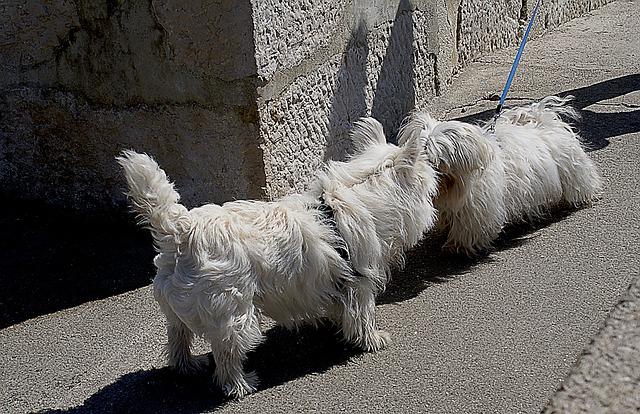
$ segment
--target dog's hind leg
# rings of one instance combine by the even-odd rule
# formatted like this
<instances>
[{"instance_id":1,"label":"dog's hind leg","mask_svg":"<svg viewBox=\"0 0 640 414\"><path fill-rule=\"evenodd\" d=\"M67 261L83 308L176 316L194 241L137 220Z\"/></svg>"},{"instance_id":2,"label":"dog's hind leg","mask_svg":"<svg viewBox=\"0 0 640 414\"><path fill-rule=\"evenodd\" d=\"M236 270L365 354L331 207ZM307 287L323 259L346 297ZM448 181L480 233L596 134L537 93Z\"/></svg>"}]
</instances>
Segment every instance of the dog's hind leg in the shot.
<instances>
[{"instance_id":1,"label":"dog's hind leg","mask_svg":"<svg viewBox=\"0 0 640 414\"><path fill-rule=\"evenodd\" d=\"M372 282L368 279L361 276L345 287L345 297L342 312L341 330L345 340L368 352L376 352L386 347L391 341L390 336L387 332L377 329L375 313L375 291Z\"/></svg>"},{"instance_id":2,"label":"dog's hind leg","mask_svg":"<svg viewBox=\"0 0 640 414\"><path fill-rule=\"evenodd\" d=\"M204 333L210 343L215 362L215 380L227 395L236 398L240 398L255 391L257 386L257 378L254 373L244 373L243 364L246 359L246 354L253 349L261 342L263 337L259 326L259 322L255 308L251 305L244 309L234 303L234 312L221 320L220 326Z\"/></svg>"},{"instance_id":3,"label":"dog's hind leg","mask_svg":"<svg viewBox=\"0 0 640 414\"><path fill-rule=\"evenodd\" d=\"M154 262L158 270L153 283L153 289L154 296L166 318L167 334L168 340L166 348L166 354L169 365L177 371L183 374L193 374L203 369L208 364L208 359L206 355L196 357L192 355L191 349L193 336L193 332L188 327L180 318L173 309L166 295L165 289L166 283L173 273L175 266L175 259L174 255L161 253L155 257Z\"/></svg>"},{"instance_id":4,"label":"dog's hind leg","mask_svg":"<svg viewBox=\"0 0 640 414\"><path fill-rule=\"evenodd\" d=\"M561 159L557 159L558 168L563 194L565 201L574 206L579 207L584 205L588 205L598 197L602 188L602 182L600 176L594 163L584 152L577 142L564 148L566 152ZM556 158L561 158L557 154Z\"/></svg>"},{"instance_id":5,"label":"dog's hind leg","mask_svg":"<svg viewBox=\"0 0 640 414\"><path fill-rule=\"evenodd\" d=\"M167 334L168 340L166 352L169 365L180 373L185 374L194 374L203 370L208 364L208 358L206 355L194 356L191 349L193 337L193 333L179 318L167 304L163 302L158 302L161 303L161 308L167 319Z\"/></svg>"},{"instance_id":6,"label":"dog's hind leg","mask_svg":"<svg viewBox=\"0 0 640 414\"><path fill-rule=\"evenodd\" d=\"M179 372L185 374L194 374L202 371L207 366L209 361L207 355L202 355L196 356L192 355L191 348L193 334L185 324L181 322L171 323L167 326L168 339L167 351L169 364Z\"/></svg>"}]
</instances>

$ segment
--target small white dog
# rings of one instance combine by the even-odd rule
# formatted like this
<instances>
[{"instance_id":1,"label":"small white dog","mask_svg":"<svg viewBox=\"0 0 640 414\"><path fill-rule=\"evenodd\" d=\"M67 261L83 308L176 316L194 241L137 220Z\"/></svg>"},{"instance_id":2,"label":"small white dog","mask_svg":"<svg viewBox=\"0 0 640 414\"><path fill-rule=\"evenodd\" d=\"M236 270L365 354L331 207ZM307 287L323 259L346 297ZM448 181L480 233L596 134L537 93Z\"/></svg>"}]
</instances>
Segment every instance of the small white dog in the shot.
<instances>
[{"instance_id":1,"label":"small white dog","mask_svg":"<svg viewBox=\"0 0 640 414\"><path fill-rule=\"evenodd\" d=\"M391 264L402 264L404 251L417 243L425 231L435 225L435 211L431 202L437 190L436 174L422 151L419 134L400 147L387 143L381 126L374 118L365 118L358 123L352 135L356 152L347 162L331 162L317 178L308 192L285 197L275 202L237 201L221 205L210 204L189 210L179 203L179 195L155 161L147 155L125 150L117 160L124 169L134 208L151 230L159 254L155 259L157 274L154 280L154 295L167 319L169 364L184 373L200 368L200 361L190 351L193 334L201 336L210 342L215 364L215 380L229 396L240 397L255 390L255 376L242 371L247 352L256 347L263 338L259 324L259 314L265 314L288 328L327 317L338 326L347 341L367 351L375 352L385 347L389 340L388 334L377 329L375 317L375 296L385 288Z\"/></svg>"},{"instance_id":2,"label":"small white dog","mask_svg":"<svg viewBox=\"0 0 640 414\"><path fill-rule=\"evenodd\" d=\"M439 193L434 203L439 215L438 227L449 232L445 248L473 255L491 247L506 223L538 219L550 208L563 204L574 206L589 205L598 195L602 185L596 166L586 154L576 133L569 124L562 120L561 115L578 118L574 109L566 105L570 99L550 96L537 103L522 107L503 111L493 129L489 124L478 126L457 121L440 122L423 112L418 112L409 117L399 134L398 140L401 144L418 133L422 134L425 153L440 175Z\"/></svg>"}]
</instances>

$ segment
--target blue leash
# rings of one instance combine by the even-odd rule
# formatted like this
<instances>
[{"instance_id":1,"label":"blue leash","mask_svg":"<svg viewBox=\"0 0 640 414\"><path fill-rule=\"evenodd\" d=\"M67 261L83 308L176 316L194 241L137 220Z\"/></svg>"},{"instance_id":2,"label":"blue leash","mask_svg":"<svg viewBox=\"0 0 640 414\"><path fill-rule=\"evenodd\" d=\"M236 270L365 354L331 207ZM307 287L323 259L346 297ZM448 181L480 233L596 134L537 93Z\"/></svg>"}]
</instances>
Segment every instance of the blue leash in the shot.
<instances>
[{"instance_id":1,"label":"blue leash","mask_svg":"<svg viewBox=\"0 0 640 414\"><path fill-rule=\"evenodd\" d=\"M496 109L496 114L494 118L494 124L499 116L503 108L506 98L508 92L514 77L525 46L531 29L537 13L540 2L540 0L537 0L527 27L513 63L505 86Z\"/></svg>"}]
</instances>

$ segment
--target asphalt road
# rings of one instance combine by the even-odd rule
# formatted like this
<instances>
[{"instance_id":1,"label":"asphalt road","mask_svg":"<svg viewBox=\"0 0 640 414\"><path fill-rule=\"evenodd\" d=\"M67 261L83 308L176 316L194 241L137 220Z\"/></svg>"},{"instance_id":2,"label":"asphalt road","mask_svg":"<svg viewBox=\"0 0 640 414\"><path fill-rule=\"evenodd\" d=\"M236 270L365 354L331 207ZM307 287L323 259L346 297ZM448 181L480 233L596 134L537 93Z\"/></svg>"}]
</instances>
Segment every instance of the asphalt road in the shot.
<instances>
[{"instance_id":1,"label":"asphalt road","mask_svg":"<svg viewBox=\"0 0 640 414\"><path fill-rule=\"evenodd\" d=\"M189 379L178 377L164 368L161 353L165 338L162 319L147 287L24 321L0 331L0 404L2 412L153 413L246 412L319 412L540 413L568 377L568 384L588 359L583 355L594 335L598 342L614 336L620 324L604 322L620 299L633 304L638 298L627 288L638 280L640 265L640 167L640 9L638 1L617 1L529 42L511 93L512 103L572 92L585 117L580 127L594 149L590 153L599 166L605 182L605 196L593 208L558 215L534 229L512 229L491 256L474 262L441 255L431 241L410 253L407 270L395 273L392 284L379 300L378 315L380 326L391 333L394 341L390 348L376 355L356 353L340 344L330 329L305 329L293 334L274 327L268 332L266 342L251 355L248 368L256 369L262 381L260 391L238 402L226 401L205 376ZM452 118L486 116L496 103L485 98L500 91L515 50L510 49L487 56L466 68L444 95L431 104L436 114ZM638 307L618 306L631 312L631 324ZM614 320L625 320L614 311Z\"/></svg>"}]
</instances>

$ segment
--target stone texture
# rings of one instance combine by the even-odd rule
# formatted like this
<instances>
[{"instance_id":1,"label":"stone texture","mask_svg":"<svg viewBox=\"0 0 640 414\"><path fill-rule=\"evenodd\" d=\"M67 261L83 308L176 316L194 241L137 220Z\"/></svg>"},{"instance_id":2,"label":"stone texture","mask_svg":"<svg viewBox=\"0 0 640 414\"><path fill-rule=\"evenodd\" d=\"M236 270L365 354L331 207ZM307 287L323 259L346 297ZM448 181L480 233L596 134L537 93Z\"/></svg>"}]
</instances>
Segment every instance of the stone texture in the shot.
<instances>
[{"instance_id":1,"label":"stone texture","mask_svg":"<svg viewBox=\"0 0 640 414\"><path fill-rule=\"evenodd\" d=\"M355 121L363 116L371 115L383 122L388 138L393 139L402 119L415 106L416 88L424 95L434 96L436 88L434 80L436 55L428 50L432 46L427 40L429 36L428 12L415 9L409 2L401 2L393 17L374 27L368 26L366 17L362 14L354 15L355 26L351 29L343 52L334 54L306 73L299 76L278 95L259 108L262 132L265 170L267 181L267 193L273 197L305 189L311 175L328 159L343 159L349 149L348 134Z\"/></svg>"},{"instance_id":2,"label":"stone texture","mask_svg":"<svg viewBox=\"0 0 640 414\"><path fill-rule=\"evenodd\" d=\"M485 0L461 0L458 9L456 34L459 64L464 64L478 57L491 51L509 46L516 43L520 25L521 11L522 5L520 0L510 0L493 2L489 5Z\"/></svg>"},{"instance_id":3,"label":"stone texture","mask_svg":"<svg viewBox=\"0 0 640 414\"><path fill-rule=\"evenodd\" d=\"M549 0L541 3L537 20L536 25L532 30L534 34L540 34L546 29L555 27L572 19L581 16L613 0ZM524 0L527 4L527 8L529 12L528 17L535 4L535 0Z\"/></svg>"},{"instance_id":4,"label":"stone texture","mask_svg":"<svg viewBox=\"0 0 640 414\"><path fill-rule=\"evenodd\" d=\"M196 0L113 0L88 1L10 0L0 5L0 190L75 208L121 206L123 183L112 157L126 146L154 154L178 184L188 205L239 198L274 197L305 188L314 172L328 159L343 159L349 151L348 131L359 117L372 114L382 122L389 139L393 140L402 119L414 106L428 106L435 96L442 94L461 67L487 52L517 43L532 6L533 0L484 1L474 0L291 0L216 0L207 4ZM601 5L607 0L544 0L534 35Z\"/></svg>"},{"instance_id":5,"label":"stone texture","mask_svg":"<svg viewBox=\"0 0 640 414\"><path fill-rule=\"evenodd\" d=\"M223 0L208 4L193 0L178 2L168 0L51 2L41 0L33 2L11 1L0 16L1 35L0 61L5 62L0 72L0 101L3 111L1 121L0 184L3 190L29 198L43 198L53 203L74 208L109 208L122 202L123 181L112 157L125 148L145 150L157 157L170 176L176 180L187 204L262 196L265 182L260 149L255 95L258 83L253 52L253 32L250 3Z\"/></svg>"},{"instance_id":6,"label":"stone texture","mask_svg":"<svg viewBox=\"0 0 640 414\"><path fill-rule=\"evenodd\" d=\"M30 82L50 85L56 80L55 60L57 52L68 39L68 33L73 28L79 26L79 21L73 1L59 1L55 5L42 1L16 0L0 3L0 50L0 88L4 89L13 84Z\"/></svg>"},{"instance_id":7,"label":"stone texture","mask_svg":"<svg viewBox=\"0 0 640 414\"><path fill-rule=\"evenodd\" d=\"M348 3L326 0L253 0L253 9L256 47L255 53L259 76L268 80L277 71L291 68L299 64L319 49L327 46L333 36L340 30L340 25Z\"/></svg>"},{"instance_id":8,"label":"stone texture","mask_svg":"<svg viewBox=\"0 0 640 414\"><path fill-rule=\"evenodd\" d=\"M259 197L262 189L253 187L253 183L265 182L262 167L257 168L254 160L260 157L251 138L257 136L258 130L251 131L246 121L241 114L220 114L213 110L195 105L160 105L123 109L91 105L70 92L46 91L25 87L15 89L5 95L4 100L0 147L0 180L5 191L21 194L32 194L56 204L87 209L109 208L124 202L122 176L113 159L122 149L131 148L153 154L176 183L186 205L251 196Z\"/></svg>"},{"instance_id":9,"label":"stone texture","mask_svg":"<svg viewBox=\"0 0 640 414\"><path fill-rule=\"evenodd\" d=\"M504 2L493 2L488 5L486 1L476 0L458 0L457 27L457 41L458 63L462 65L493 50L500 49L520 42L520 41L537 0L508 0ZM530 36L535 37L541 35L545 31L606 4L612 0L545 0L540 3L538 14Z\"/></svg>"},{"instance_id":10,"label":"stone texture","mask_svg":"<svg viewBox=\"0 0 640 414\"><path fill-rule=\"evenodd\" d=\"M244 93L235 85L224 85L228 82L254 75L255 71L250 13L250 8L233 8L233 1L224 1L208 7L195 0L177 3L166 0L109 2L105 1L83 1L54 3L40 0L35 2L11 3L0 17L0 25L7 28L2 34L2 60L8 63L3 67L2 88L12 84L29 82L48 87L59 87L81 93L93 102L112 104L120 106L139 103L181 102L216 103L220 102L237 104L239 100L251 101L253 85ZM221 89L236 86L233 94L221 93Z\"/></svg>"}]
</instances>

